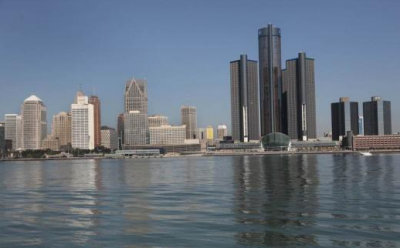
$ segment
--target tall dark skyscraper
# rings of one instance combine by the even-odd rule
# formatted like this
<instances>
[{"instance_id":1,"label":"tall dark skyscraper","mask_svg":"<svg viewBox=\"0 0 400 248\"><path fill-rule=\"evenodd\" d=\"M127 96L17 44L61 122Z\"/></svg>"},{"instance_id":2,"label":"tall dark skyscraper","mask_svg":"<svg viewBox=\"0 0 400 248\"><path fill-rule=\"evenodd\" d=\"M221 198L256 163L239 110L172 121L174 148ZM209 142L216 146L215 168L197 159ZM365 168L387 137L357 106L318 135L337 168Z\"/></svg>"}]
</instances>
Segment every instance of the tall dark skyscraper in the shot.
<instances>
[{"instance_id":1,"label":"tall dark skyscraper","mask_svg":"<svg viewBox=\"0 0 400 248\"><path fill-rule=\"evenodd\" d=\"M372 97L370 102L363 102L364 128L364 135L387 135L392 134L391 111L391 101L384 101L379 97Z\"/></svg>"},{"instance_id":2,"label":"tall dark skyscraper","mask_svg":"<svg viewBox=\"0 0 400 248\"><path fill-rule=\"evenodd\" d=\"M331 104L331 110L332 132L332 140L339 140L340 136L345 137L348 131L352 131L354 135L358 135L359 131L358 123L359 119L358 108L358 102L350 102L348 97L342 97L339 102Z\"/></svg>"},{"instance_id":3,"label":"tall dark skyscraper","mask_svg":"<svg viewBox=\"0 0 400 248\"><path fill-rule=\"evenodd\" d=\"M92 104L94 107L94 143L95 147L97 147L101 146L101 104L100 100L98 96L93 95L89 97L89 104Z\"/></svg>"},{"instance_id":4,"label":"tall dark skyscraper","mask_svg":"<svg viewBox=\"0 0 400 248\"><path fill-rule=\"evenodd\" d=\"M257 61L247 60L247 55L241 55L239 60L230 62L231 99L231 110L232 132L233 139L243 142L247 142L250 140L260 140L259 119L258 86L257 65Z\"/></svg>"},{"instance_id":5,"label":"tall dark skyscraper","mask_svg":"<svg viewBox=\"0 0 400 248\"><path fill-rule=\"evenodd\" d=\"M282 87L281 64L281 40L280 29L270 24L267 27L259 29L258 33L259 51L259 58L260 102L261 133L262 136L274 132L282 132L282 118L281 114L282 104Z\"/></svg>"},{"instance_id":6,"label":"tall dark skyscraper","mask_svg":"<svg viewBox=\"0 0 400 248\"><path fill-rule=\"evenodd\" d=\"M291 139L306 140L316 138L316 115L315 92L314 60L315 59L307 58L305 53L301 52L296 59L288 60L286 62L286 69L282 71L283 90L282 103L282 108L283 120L282 124L283 132L288 134Z\"/></svg>"}]
</instances>

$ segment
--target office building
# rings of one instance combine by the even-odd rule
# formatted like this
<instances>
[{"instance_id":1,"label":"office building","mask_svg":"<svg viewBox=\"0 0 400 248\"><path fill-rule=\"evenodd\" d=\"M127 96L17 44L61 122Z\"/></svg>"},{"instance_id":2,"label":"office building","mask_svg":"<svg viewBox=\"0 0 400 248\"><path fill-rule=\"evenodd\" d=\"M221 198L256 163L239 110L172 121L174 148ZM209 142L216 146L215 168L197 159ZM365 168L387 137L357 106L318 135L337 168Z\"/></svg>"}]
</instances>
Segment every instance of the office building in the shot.
<instances>
[{"instance_id":1,"label":"office building","mask_svg":"<svg viewBox=\"0 0 400 248\"><path fill-rule=\"evenodd\" d=\"M359 116L359 135L364 135L364 118L363 116Z\"/></svg>"},{"instance_id":2,"label":"office building","mask_svg":"<svg viewBox=\"0 0 400 248\"><path fill-rule=\"evenodd\" d=\"M0 158L4 157L5 155L5 145L6 147L5 140L5 122L0 122Z\"/></svg>"},{"instance_id":3,"label":"office building","mask_svg":"<svg viewBox=\"0 0 400 248\"><path fill-rule=\"evenodd\" d=\"M111 150L112 151L117 150L118 148L118 136L117 131L113 128L107 127L105 126L101 128L101 146L102 146Z\"/></svg>"},{"instance_id":4,"label":"office building","mask_svg":"<svg viewBox=\"0 0 400 248\"><path fill-rule=\"evenodd\" d=\"M219 125L217 128L217 139L219 140L223 140L225 136L229 135L228 134L227 127L226 125Z\"/></svg>"},{"instance_id":5,"label":"office building","mask_svg":"<svg viewBox=\"0 0 400 248\"><path fill-rule=\"evenodd\" d=\"M207 140L210 141L214 140L214 130L212 126L207 126L206 130L207 134Z\"/></svg>"},{"instance_id":6,"label":"office building","mask_svg":"<svg viewBox=\"0 0 400 248\"><path fill-rule=\"evenodd\" d=\"M304 52L299 53L297 58L286 61L286 69L282 71L282 88L283 92L282 101L282 123L283 133L285 133L292 139L306 141L309 139L317 139L316 122L315 86L314 63L314 59L308 58Z\"/></svg>"},{"instance_id":7,"label":"office building","mask_svg":"<svg viewBox=\"0 0 400 248\"><path fill-rule=\"evenodd\" d=\"M41 149L43 139L45 139L47 135L47 109L42 100L36 96L32 95L24 101L21 107L22 129L22 136L23 134L22 143L22 149L27 150L37 150Z\"/></svg>"},{"instance_id":8,"label":"office building","mask_svg":"<svg viewBox=\"0 0 400 248\"><path fill-rule=\"evenodd\" d=\"M147 114L148 112L148 105L147 84L147 80L137 79L131 79L126 83L125 92L125 113L129 113L131 111L138 111L142 114Z\"/></svg>"},{"instance_id":9,"label":"office building","mask_svg":"<svg viewBox=\"0 0 400 248\"><path fill-rule=\"evenodd\" d=\"M59 139L55 137L52 135L47 135L47 136L42 142L42 149L45 150L49 149L50 150L54 151L58 151L60 150L60 146Z\"/></svg>"},{"instance_id":10,"label":"office building","mask_svg":"<svg viewBox=\"0 0 400 248\"><path fill-rule=\"evenodd\" d=\"M371 101L363 103L364 127L364 135L387 135L392 134L391 111L391 101L384 101L379 97L371 97Z\"/></svg>"},{"instance_id":11,"label":"office building","mask_svg":"<svg viewBox=\"0 0 400 248\"><path fill-rule=\"evenodd\" d=\"M281 36L280 29L270 24L266 27L262 28L258 30L259 56L259 69L260 91L260 112L261 136L265 136L267 134L275 132L282 132L281 123L282 77L281 74Z\"/></svg>"},{"instance_id":12,"label":"office building","mask_svg":"<svg viewBox=\"0 0 400 248\"><path fill-rule=\"evenodd\" d=\"M186 126L186 139L197 139L197 114L196 107L184 106L182 106L181 109L181 124Z\"/></svg>"},{"instance_id":13,"label":"office building","mask_svg":"<svg viewBox=\"0 0 400 248\"><path fill-rule=\"evenodd\" d=\"M239 60L230 62L231 99L231 115L232 133L233 139L243 142L247 142L250 140L260 140L259 114L259 104L258 100L259 96L258 86L257 63L256 61L248 60L246 55L241 55Z\"/></svg>"},{"instance_id":14,"label":"office building","mask_svg":"<svg viewBox=\"0 0 400 248\"><path fill-rule=\"evenodd\" d=\"M22 134L21 125L21 117L17 114L6 114L5 117L5 140L9 140L11 142L12 146L12 150L14 151L20 148L21 148L21 142L20 144Z\"/></svg>"},{"instance_id":15,"label":"office building","mask_svg":"<svg viewBox=\"0 0 400 248\"><path fill-rule=\"evenodd\" d=\"M94 109L94 143L95 147L97 147L101 145L101 103L99 97L94 95L91 95L89 98L89 104L92 104Z\"/></svg>"},{"instance_id":16,"label":"office building","mask_svg":"<svg viewBox=\"0 0 400 248\"><path fill-rule=\"evenodd\" d=\"M147 139L148 141L148 117L146 113L140 113L140 111L130 111L129 113L125 113L124 116L124 145L127 146L140 145L144 145L148 144Z\"/></svg>"},{"instance_id":17,"label":"office building","mask_svg":"<svg viewBox=\"0 0 400 248\"><path fill-rule=\"evenodd\" d=\"M117 126L117 130L119 142L119 148L122 148L122 146L124 143L124 114L122 113L118 115Z\"/></svg>"},{"instance_id":18,"label":"office building","mask_svg":"<svg viewBox=\"0 0 400 248\"><path fill-rule=\"evenodd\" d=\"M52 135L53 137L58 139L59 145L61 149L66 150L69 148L67 147L71 145L71 130L72 120L71 113L63 112L58 113L58 114L53 116L52 129Z\"/></svg>"},{"instance_id":19,"label":"office building","mask_svg":"<svg viewBox=\"0 0 400 248\"><path fill-rule=\"evenodd\" d=\"M169 117L158 115L153 115L148 117L149 127L158 127L162 126L169 125L168 118Z\"/></svg>"},{"instance_id":20,"label":"office building","mask_svg":"<svg viewBox=\"0 0 400 248\"><path fill-rule=\"evenodd\" d=\"M94 139L95 134L94 131L94 106L91 104L89 104L89 100L87 96L81 95L77 97L77 102L71 105L71 142L73 148L93 150L95 148Z\"/></svg>"},{"instance_id":21,"label":"office building","mask_svg":"<svg viewBox=\"0 0 400 248\"><path fill-rule=\"evenodd\" d=\"M358 110L358 102L350 102L350 99L347 97L342 97L339 102L331 104L331 111L332 133L332 140L340 140L346 135L348 131L352 131L354 135L358 135L359 131L358 126L358 121L359 117Z\"/></svg>"},{"instance_id":22,"label":"office building","mask_svg":"<svg viewBox=\"0 0 400 248\"><path fill-rule=\"evenodd\" d=\"M186 126L182 125L183 126L180 126L162 125L164 126L149 127L150 137L150 145L160 145L158 144L167 145L171 145L184 144L186 137Z\"/></svg>"}]
</instances>

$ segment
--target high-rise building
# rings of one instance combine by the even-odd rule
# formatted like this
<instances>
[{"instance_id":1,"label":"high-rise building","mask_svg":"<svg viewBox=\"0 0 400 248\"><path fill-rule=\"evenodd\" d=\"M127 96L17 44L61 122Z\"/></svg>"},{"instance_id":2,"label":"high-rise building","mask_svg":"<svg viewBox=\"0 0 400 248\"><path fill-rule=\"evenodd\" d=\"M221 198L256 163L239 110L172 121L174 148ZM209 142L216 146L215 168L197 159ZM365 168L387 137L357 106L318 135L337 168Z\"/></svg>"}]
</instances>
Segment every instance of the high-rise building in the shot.
<instances>
[{"instance_id":1,"label":"high-rise building","mask_svg":"<svg viewBox=\"0 0 400 248\"><path fill-rule=\"evenodd\" d=\"M32 95L24 101L21 108L22 124L23 143L22 148L25 150L38 150L42 148L42 141L46 138L47 134L47 109L42 100L36 96Z\"/></svg>"},{"instance_id":2,"label":"high-rise building","mask_svg":"<svg viewBox=\"0 0 400 248\"><path fill-rule=\"evenodd\" d=\"M359 135L364 135L364 118L363 116L359 116Z\"/></svg>"},{"instance_id":3,"label":"high-rise building","mask_svg":"<svg viewBox=\"0 0 400 248\"><path fill-rule=\"evenodd\" d=\"M95 148L94 139L95 134L94 133L94 106L91 104L89 104L89 100L87 96L77 96L77 102L71 105L71 142L73 148L84 149L88 149L92 150Z\"/></svg>"},{"instance_id":4,"label":"high-rise building","mask_svg":"<svg viewBox=\"0 0 400 248\"><path fill-rule=\"evenodd\" d=\"M124 116L124 145L128 146L139 145L143 145L147 144L148 136L148 117L146 113L140 113L140 111L130 111L129 113L125 113Z\"/></svg>"},{"instance_id":5,"label":"high-rise building","mask_svg":"<svg viewBox=\"0 0 400 248\"><path fill-rule=\"evenodd\" d=\"M207 126L207 140L211 141L214 140L214 130L212 126Z\"/></svg>"},{"instance_id":6,"label":"high-rise building","mask_svg":"<svg viewBox=\"0 0 400 248\"><path fill-rule=\"evenodd\" d=\"M97 147L101 145L101 103L99 97L94 95L91 95L89 98L89 104L92 104L94 109L94 143L95 147Z\"/></svg>"},{"instance_id":7,"label":"high-rise building","mask_svg":"<svg viewBox=\"0 0 400 248\"><path fill-rule=\"evenodd\" d=\"M260 140L259 114L259 104L258 99L259 95L258 86L257 61L247 60L247 55L241 55L239 60L230 62L231 99L231 111L232 131L233 139L243 142L247 142L250 140Z\"/></svg>"},{"instance_id":8,"label":"high-rise building","mask_svg":"<svg viewBox=\"0 0 400 248\"><path fill-rule=\"evenodd\" d=\"M148 105L147 84L147 80L137 79L131 79L126 83L125 92L125 113L129 113L131 111L140 111L141 114L147 114L148 112Z\"/></svg>"},{"instance_id":9,"label":"high-rise building","mask_svg":"<svg viewBox=\"0 0 400 248\"><path fill-rule=\"evenodd\" d=\"M3 158L5 154L5 122L0 122L0 158Z\"/></svg>"},{"instance_id":10,"label":"high-rise building","mask_svg":"<svg viewBox=\"0 0 400 248\"><path fill-rule=\"evenodd\" d=\"M63 112L58 113L58 114L53 116L52 129L52 135L53 137L58 139L59 145L61 149L66 150L71 144L71 127L72 123L71 113Z\"/></svg>"},{"instance_id":11,"label":"high-rise building","mask_svg":"<svg viewBox=\"0 0 400 248\"><path fill-rule=\"evenodd\" d=\"M281 113L282 83L281 70L281 36L280 29L270 24L266 27L262 28L258 30L259 54L259 69L260 91L260 109L261 135L263 136L270 133L277 132L282 132L281 119L282 118Z\"/></svg>"},{"instance_id":12,"label":"high-rise building","mask_svg":"<svg viewBox=\"0 0 400 248\"><path fill-rule=\"evenodd\" d=\"M169 125L168 118L167 116L155 115L153 115L148 117L149 127L158 127L166 125Z\"/></svg>"},{"instance_id":13,"label":"high-rise building","mask_svg":"<svg viewBox=\"0 0 400 248\"><path fill-rule=\"evenodd\" d=\"M101 146L102 146L111 150L112 151L118 149L118 138L117 131L113 128L112 128L104 126L102 127L101 128Z\"/></svg>"},{"instance_id":14,"label":"high-rise building","mask_svg":"<svg viewBox=\"0 0 400 248\"><path fill-rule=\"evenodd\" d=\"M379 97L371 97L371 101L363 103L364 127L364 131L365 135L387 135L392 134L391 111L391 101L384 101Z\"/></svg>"},{"instance_id":15,"label":"high-rise building","mask_svg":"<svg viewBox=\"0 0 400 248\"><path fill-rule=\"evenodd\" d=\"M196 107L185 106L181 106L181 124L186 126L186 139L197 139L197 114Z\"/></svg>"},{"instance_id":16,"label":"high-rise building","mask_svg":"<svg viewBox=\"0 0 400 248\"><path fill-rule=\"evenodd\" d=\"M117 127L118 139L119 139L118 146L120 148L122 148L122 146L124 143L124 115L122 112L118 117Z\"/></svg>"},{"instance_id":17,"label":"high-rise building","mask_svg":"<svg viewBox=\"0 0 400 248\"><path fill-rule=\"evenodd\" d=\"M350 99L347 97L342 97L339 102L331 104L331 110L332 132L332 140L339 140L343 137L346 136L348 131L352 131L354 135L358 135L359 131L358 126L358 121L359 117L358 112L358 102L350 102Z\"/></svg>"},{"instance_id":18,"label":"high-rise building","mask_svg":"<svg viewBox=\"0 0 400 248\"><path fill-rule=\"evenodd\" d=\"M5 117L5 140L7 140L11 141L12 145L12 150L14 151L19 149L22 148L22 142L21 144L22 134L22 129L21 124L22 126L22 121L21 117L17 114L6 114Z\"/></svg>"},{"instance_id":19,"label":"high-rise building","mask_svg":"<svg viewBox=\"0 0 400 248\"><path fill-rule=\"evenodd\" d=\"M315 85L314 60L315 59L307 58L305 53L301 52L298 56L298 58L286 61L286 69L282 71L282 85L283 90L282 103L282 122L283 132L287 134L292 139L302 140L317 139L316 123Z\"/></svg>"},{"instance_id":20,"label":"high-rise building","mask_svg":"<svg viewBox=\"0 0 400 248\"><path fill-rule=\"evenodd\" d=\"M217 128L217 139L219 140L223 140L225 136L229 135L228 134L227 127L226 125L219 125Z\"/></svg>"},{"instance_id":21,"label":"high-rise building","mask_svg":"<svg viewBox=\"0 0 400 248\"><path fill-rule=\"evenodd\" d=\"M180 144L184 144L186 137L186 128L184 125L180 126L162 125L164 126L159 126L149 127L150 135L150 144L153 145L165 145Z\"/></svg>"}]
</instances>

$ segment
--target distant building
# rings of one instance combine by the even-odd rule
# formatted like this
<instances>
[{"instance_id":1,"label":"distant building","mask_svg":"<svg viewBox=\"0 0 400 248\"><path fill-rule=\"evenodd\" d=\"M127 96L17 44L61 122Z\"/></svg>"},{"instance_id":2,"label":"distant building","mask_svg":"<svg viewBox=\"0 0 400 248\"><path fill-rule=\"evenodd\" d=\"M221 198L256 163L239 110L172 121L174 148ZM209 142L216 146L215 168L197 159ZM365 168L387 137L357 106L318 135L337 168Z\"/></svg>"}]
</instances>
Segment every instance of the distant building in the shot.
<instances>
[{"instance_id":1,"label":"distant building","mask_svg":"<svg viewBox=\"0 0 400 248\"><path fill-rule=\"evenodd\" d=\"M181 109L181 124L186 126L186 139L196 139L197 137L197 112L195 107L186 106L182 106Z\"/></svg>"},{"instance_id":2,"label":"distant building","mask_svg":"<svg viewBox=\"0 0 400 248\"><path fill-rule=\"evenodd\" d=\"M353 137L353 150L396 150L400 149L400 135L365 135L363 136L357 136Z\"/></svg>"},{"instance_id":3,"label":"distant building","mask_svg":"<svg viewBox=\"0 0 400 248\"><path fill-rule=\"evenodd\" d=\"M183 144L185 143L186 135L186 126L184 125L180 126L162 125L164 126L149 127L150 137L150 145L157 145L161 144L166 145L179 144Z\"/></svg>"},{"instance_id":4,"label":"distant building","mask_svg":"<svg viewBox=\"0 0 400 248\"><path fill-rule=\"evenodd\" d=\"M391 111L391 101L384 101L379 97L372 97L370 102L363 102L364 127L364 131L365 135L387 135L392 134Z\"/></svg>"},{"instance_id":5,"label":"distant building","mask_svg":"<svg viewBox=\"0 0 400 248\"><path fill-rule=\"evenodd\" d=\"M167 116L155 115L153 115L148 117L149 127L158 127L166 125L169 125L168 118Z\"/></svg>"},{"instance_id":6,"label":"distant building","mask_svg":"<svg viewBox=\"0 0 400 248\"><path fill-rule=\"evenodd\" d=\"M139 79L131 79L126 83L125 92L125 113L129 113L131 111L139 111L143 114L147 114L148 112L148 105L147 84L147 80Z\"/></svg>"},{"instance_id":7,"label":"distant building","mask_svg":"<svg viewBox=\"0 0 400 248\"><path fill-rule=\"evenodd\" d=\"M54 135L48 135L42 142L42 149L45 150L49 149L53 151L59 151L60 149L59 139L58 138L53 136Z\"/></svg>"},{"instance_id":8,"label":"distant building","mask_svg":"<svg viewBox=\"0 0 400 248\"><path fill-rule=\"evenodd\" d=\"M358 102L350 102L349 97L342 97L339 102L331 104L331 110L332 132L332 140L339 140L347 134L347 131L352 131L354 136L359 134L358 123L359 116L358 113Z\"/></svg>"},{"instance_id":9,"label":"distant building","mask_svg":"<svg viewBox=\"0 0 400 248\"><path fill-rule=\"evenodd\" d=\"M232 134L234 139L243 142L247 142L250 140L260 140L259 112L259 104L258 99L259 97L257 67L257 61L247 60L247 55L241 55L239 60L230 62L231 101L231 114Z\"/></svg>"},{"instance_id":10,"label":"distant building","mask_svg":"<svg viewBox=\"0 0 400 248\"><path fill-rule=\"evenodd\" d=\"M93 95L89 97L89 104L92 104L94 109L94 143L95 147L97 147L101 145L101 103L99 98L98 97L98 96Z\"/></svg>"},{"instance_id":11,"label":"distant building","mask_svg":"<svg viewBox=\"0 0 400 248\"><path fill-rule=\"evenodd\" d=\"M5 122L0 122L0 158L4 157L5 151Z\"/></svg>"},{"instance_id":12,"label":"distant building","mask_svg":"<svg viewBox=\"0 0 400 248\"><path fill-rule=\"evenodd\" d=\"M22 119L20 115L16 114L6 114L5 117L5 140L9 140L11 142L12 146L12 151L14 151L22 148Z\"/></svg>"},{"instance_id":13,"label":"distant building","mask_svg":"<svg viewBox=\"0 0 400 248\"><path fill-rule=\"evenodd\" d=\"M363 116L359 116L359 135L364 135L364 118Z\"/></svg>"},{"instance_id":14,"label":"distant building","mask_svg":"<svg viewBox=\"0 0 400 248\"><path fill-rule=\"evenodd\" d=\"M283 131L292 139L306 141L309 139L317 139L316 122L315 86L314 65L314 59L307 58L305 53L301 52L296 59L288 60L286 62L286 69L282 71L283 86L282 113L282 123Z\"/></svg>"},{"instance_id":15,"label":"distant building","mask_svg":"<svg viewBox=\"0 0 400 248\"><path fill-rule=\"evenodd\" d=\"M229 135L228 134L227 127L226 125L219 125L217 128L217 139L219 140L223 140L225 136Z\"/></svg>"},{"instance_id":16,"label":"distant building","mask_svg":"<svg viewBox=\"0 0 400 248\"><path fill-rule=\"evenodd\" d=\"M102 127L101 130L101 146L102 146L111 150L112 151L117 150L118 148L118 135L115 129L114 128L106 127Z\"/></svg>"},{"instance_id":17,"label":"distant building","mask_svg":"<svg viewBox=\"0 0 400 248\"><path fill-rule=\"evenodd\" d=\"M208 126L206 130L207 130L207 140L210 141L214 140L214 130L212 126Z\"/></svg>"},{"instance_id":18,"label":"distant building","mask_svg":"<svg viewBox=\"0 0 400 248\"><path fill-rule=\"evenodd\" d=\"M72 148L87 149L93 150L95 148L94 139L94 106L91 104L89 104L89 100L87 96L79 95L77 98L77 102L71 105L71 138Z\"/></svg>"},{"instance_id":19,"label":"distant building","mask_svg":"<svg viewBox=\"0 0 400 248\"><path fill-rule=\"evenodd\" d=\"M63 112L58 113L58 114L53 116L52 129L52 135L54 138L58 138L60 148L66 150L71 144L71 136L72 120L71 113Z\"/></svg>"},{"instance_id":20,"label":"distant building","mask_svg":"<svg viewBox=\"0 0 400 248\"><path fill-rule=\"evenodd\" d=\"M42 145L42 140L46 138L47 134L47 109L42 100L36 96L32 95L24 101L21 108L22 124L22 131L23 137L22 139L23 143L22 148L25 150L37 150L41 149Z\"/></svg>"},{"instance_id":21,"label":"distant building","mask_svg":"<svg viewBox=\"0 0 400 248\"><path fill-rule=\"evenodd\" d=\"M282 124L281 126L282 118L281 114L282 104L282 86L281 63L281 36L280 29L270 24L266 27L259 29L258 33L259 55L259 70L260 92L260 112L261 136L264 136L270 133L278 132L282 132Z\"/></svg>"},{"instance_id":22,"label":"distant building","mask_svg":"<svg viewBox=\"0 0 400 248\"><path fill-rule=\"evenodd\" d=\"M148 134L148 117L146 113L140 113L140 111L130 111L129 113L125 113L124 116L124 146L144 145L148 144L147 140Z\"/></svg>"},{"instance_id":23,"label":"distant building","mask_svg":"<svg viewBox=\"0 0 400 248\"><path fill-rule=\"evenodd\" d=\"M117 130L119 142L119 148L122 148L122 144L124 144L124 115L122 112L120 115L119 113L117 125Z\"/></svg>"}]
</instances>

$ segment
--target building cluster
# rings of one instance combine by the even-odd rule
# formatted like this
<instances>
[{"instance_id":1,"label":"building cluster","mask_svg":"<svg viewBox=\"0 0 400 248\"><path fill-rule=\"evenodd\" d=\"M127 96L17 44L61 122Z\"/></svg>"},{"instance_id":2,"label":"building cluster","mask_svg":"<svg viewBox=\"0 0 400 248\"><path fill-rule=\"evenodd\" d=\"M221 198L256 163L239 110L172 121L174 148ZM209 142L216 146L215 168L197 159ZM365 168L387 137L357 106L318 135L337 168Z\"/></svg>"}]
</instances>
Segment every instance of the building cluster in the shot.
<instances>
[{"instance_id":1,"label":"building cluster","mask_svg":"<svg viewBox=\"0 0 400 248\"><path fill-rule=\"evenodd\" d=\"M300 52L297 58L286 61L286 68L282 70L281 59L281 34L280 29L270 24L266 28L261 28L258 32L259 56L259 66L255 60L249 60L246 55L241 55L239 60L230 62L231 100L232 139L241 142L260 141L261 137L273 133L284 133L292 139L306 141L310 139L316 139L316 115L315 92L314 59L308 58L305 53Z\"/></svg>"}]
</instances>

